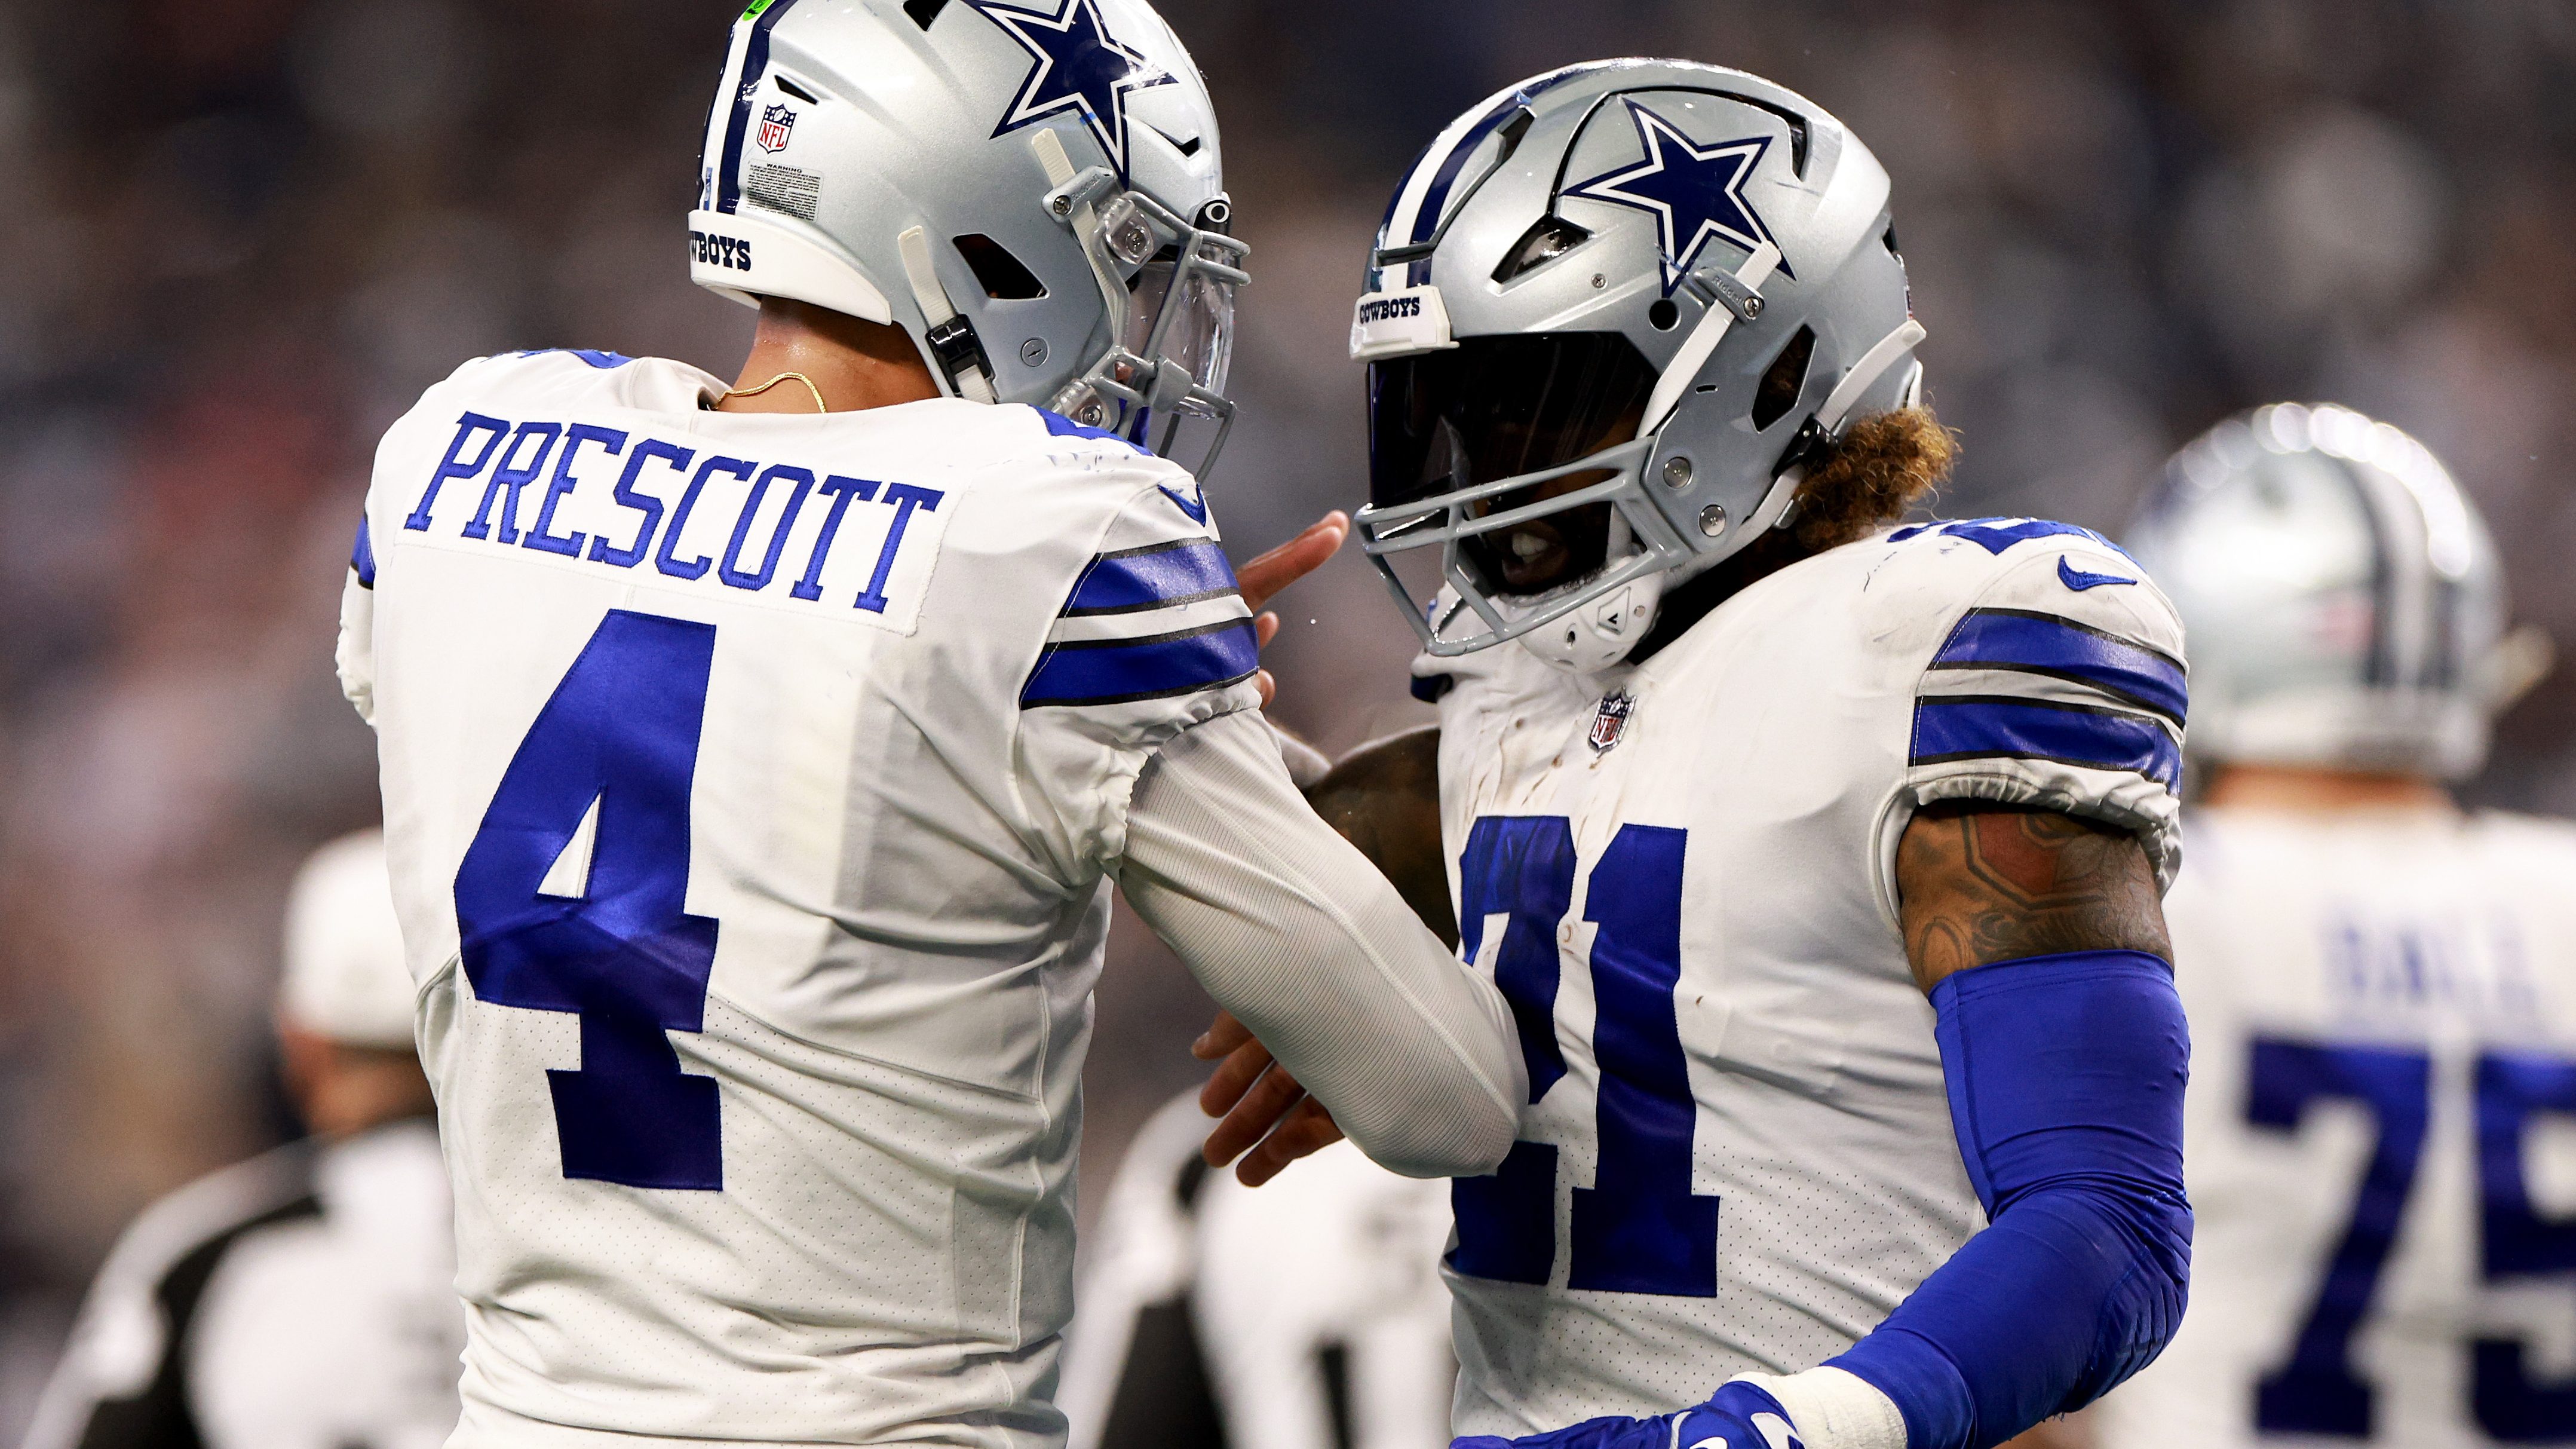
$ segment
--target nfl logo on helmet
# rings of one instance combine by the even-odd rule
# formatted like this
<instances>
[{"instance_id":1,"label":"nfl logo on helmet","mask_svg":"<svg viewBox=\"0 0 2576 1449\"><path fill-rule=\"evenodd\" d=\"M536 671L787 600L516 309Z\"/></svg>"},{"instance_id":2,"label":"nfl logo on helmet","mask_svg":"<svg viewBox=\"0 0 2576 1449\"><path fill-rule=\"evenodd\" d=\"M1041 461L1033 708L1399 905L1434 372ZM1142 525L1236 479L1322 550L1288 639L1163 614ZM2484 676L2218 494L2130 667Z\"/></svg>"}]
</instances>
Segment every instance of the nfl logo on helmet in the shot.
<instances>
[{"instance_id":1,"label":"nfl logo on helmet","mask_svg":"<svg viewBox=\"0 0 2576 1449\"><path fill-rule=\"evenodd\" d=\"M763 152L776 153L787 146L797 115L788 105L781 103L765 107L756 136L756 143Z\"/></svg>"}]
</instances>

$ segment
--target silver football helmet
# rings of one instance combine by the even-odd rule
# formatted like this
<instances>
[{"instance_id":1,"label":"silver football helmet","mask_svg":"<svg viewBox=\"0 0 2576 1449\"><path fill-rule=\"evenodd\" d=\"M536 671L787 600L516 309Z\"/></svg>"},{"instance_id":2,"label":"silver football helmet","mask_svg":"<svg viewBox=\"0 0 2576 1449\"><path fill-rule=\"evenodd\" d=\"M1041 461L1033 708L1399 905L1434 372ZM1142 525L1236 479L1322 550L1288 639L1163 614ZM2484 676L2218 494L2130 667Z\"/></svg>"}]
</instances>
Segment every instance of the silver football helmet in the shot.
<instances>
[{"instance_id":1,"label":"silver football helmet","mask_svg":"<svg viewBox=\"0 0 2576 1449\"><path fill-rule=\"evenodd\" d=\"M755 0L736 23L704 143L699 205L690 218L693 281L749 305L774 295L905 328L945 387L970 400L1034 403L1166 451L1183 416L1215 423L1202 471L1222 442L1234 409L1224 394L1246 246L1231 237L1216 120L1199 71L1168 26L1144 0Z\"/></svg>"},{"instance_id":2,"label":"silver football helmet","mask_svg":"<svg viewBox=\"0 0 2576 1449\"><path fill-rule=\"evenodd\" d=\"M1718 563L1784 520L1799 482L1854 417L1911 404L1922 387L1904 269L1891 226L1888 173L1834 117L1798 94L1741 72L1667 59L1590 63L1527 80L1453 122L1404 177L1378 238L1352 328L1352 356L1370 364L1371 502L1357 530L1433 655L1456 656L1516 638L1557 666L1588 673L1618 663L1651 627L1664 586ZM1426 615L1393 564L1395 555L1435 546L1455 603Z\"/></svg>"},{"instance_id":3,"label":"silver football helmet","mask_svg":"<svg viewBox=\"0 0 2576 1449\"><path fill-rule=\"evenodd\" d=\"M2461 779L2484 763L2492 714L2546 670L2546 647L2533 635L2505 636L2506 601L2497 550L2475 507L2430 450L2404 432L2342 407L2279 404L2224 422L2177 454L2125 539L2125 546L2172 598L2186 625L2192 664L2191 748L2212 760L2319 766Z\"/></svg>"}]
</instances>

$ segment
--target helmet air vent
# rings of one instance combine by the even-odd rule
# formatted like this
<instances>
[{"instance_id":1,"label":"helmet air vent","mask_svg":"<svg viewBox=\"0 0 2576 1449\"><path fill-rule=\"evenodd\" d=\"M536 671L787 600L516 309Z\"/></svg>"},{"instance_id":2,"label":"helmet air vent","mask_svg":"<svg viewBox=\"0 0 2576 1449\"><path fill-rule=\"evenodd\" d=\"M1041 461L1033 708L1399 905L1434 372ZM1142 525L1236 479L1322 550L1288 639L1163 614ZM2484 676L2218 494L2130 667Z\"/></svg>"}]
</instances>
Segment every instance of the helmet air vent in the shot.
<instances>
[{"instance_id":1,"label":"helmet air vent","mask_svg":"<svg viewBox=\"0 0 2576 1449\"><path fill-rule=\"evenodd\" d=\"M1045 285L1021 260L991 237L980 233L956 236L953 244L969 266L988 298L998 300L1036 300L1048 296Z\"/></svg>"},{"instance_id":2,"label":"helmet air vent","mask_svg":"<svg viewBox=\"0 0 2576 1449\"><path fill-rule=\"evenodd\" d=\"M1758 430L1766 430L1792 411L1803 389L1814 347L1815 337L1811 329L1802 326L1783 348L1762 377L1757 389L1751 412L1751 419Z\"/></svg>"},{"instance_id":3,"label":"helmet air vent","mask_svg":"<svg viewBox=\"0 0 2576 1449\"><path fill-rule=\"evenodd\" d=\"M1593 233L1554 214L1539 219L1506 254L1493 273L1496 284L1506 284L1588 241Z\"/></svg>"},{"instance_id":4,"label":"helmet air vent","mask_svg":"<svg viewBox=\"0 0 2576 1449\"><path fill-rule=\"evenodd\" d=\"M947 0L904 0L903 9L922 31L927 32L947 4Z\"/></svg>"},{"instance_id":5,"label":"helmet air vent","mask_svg":"<svg viewBox=\"0 0 2576 1449\"><path fill-rule=\"evenodd\" d=\"M804 87L782 73L773 72L771 78L778 88L789 96L809 104L820 104L820 98Z\"/></svg>"},{"instance_id":6,"label":"helmet air vent","mask_svg":"<svg viewBox=\"0 0 2576 1449\"><path fill-rule=\"evenodd\" d=\"M1806 117L1775 102L1751 95L1721 91L1716 93L1730 100L1768 112L1780 118L1786 126L1791 146L1791 162L1793 173L1801 179L1805 179L1810 151L1810 129Z\"/></svg>"}]
</instances>

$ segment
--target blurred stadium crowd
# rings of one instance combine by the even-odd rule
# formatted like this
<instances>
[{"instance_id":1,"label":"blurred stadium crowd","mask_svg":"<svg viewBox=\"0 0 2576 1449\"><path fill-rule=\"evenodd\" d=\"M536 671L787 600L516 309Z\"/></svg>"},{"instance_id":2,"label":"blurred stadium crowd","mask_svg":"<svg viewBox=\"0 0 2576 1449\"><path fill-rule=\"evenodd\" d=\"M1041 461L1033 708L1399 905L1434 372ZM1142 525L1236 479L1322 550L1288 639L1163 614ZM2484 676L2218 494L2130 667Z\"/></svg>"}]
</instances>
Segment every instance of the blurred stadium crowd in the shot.
<instances>
[{"instance_id":1,"label":"blurred stadium crowd","mask_svg":"<svg viewBox=\"0 0 2576 1449\"><path fill-rule=\"evenodd\" d=\"M333 607L375 436L422 388L471 355L565 344L680 357L731 375L752 315L689 286L680 245L703 114L730 14L726 0L132 0L68 7L13 0L0 9L0 192L11 198L0 294L0 1435L14 1439L81 1280L145 1199L288 1130L266 1046L281 891L305 851L374 814L373 746L332 681ZM1211 78L1253 269L1234 388L1246 415L1212 493L1237 553L1256 552L1363 487L1358 374L1343 349L1362 254L1394 176L1451 114L1516 76L1606 53L1667 53L1758 70L1837 110L1890 165L1936 404L1968 449L1945 513L2040 513L2113 529L2168 450L2228 412L2280 397L2339 399L2415 432L2453 465L2503 539L2519 614L2576 653L2576 490L2576 9L2558 0L1924 0L1582 0L1161 0ZM1279 716L1336 749L1415 718L1403 687L1410 638L1363 564L1349 556L1287 600ZM1137 1121L1198 1073L1184 1048L1205 1018L1186 977L1134 932L1103 984L1088 1158L1093 1195ZM2514 711L2476 799L2576 813L2576 669Z\"/></svg>"}]
</instances>

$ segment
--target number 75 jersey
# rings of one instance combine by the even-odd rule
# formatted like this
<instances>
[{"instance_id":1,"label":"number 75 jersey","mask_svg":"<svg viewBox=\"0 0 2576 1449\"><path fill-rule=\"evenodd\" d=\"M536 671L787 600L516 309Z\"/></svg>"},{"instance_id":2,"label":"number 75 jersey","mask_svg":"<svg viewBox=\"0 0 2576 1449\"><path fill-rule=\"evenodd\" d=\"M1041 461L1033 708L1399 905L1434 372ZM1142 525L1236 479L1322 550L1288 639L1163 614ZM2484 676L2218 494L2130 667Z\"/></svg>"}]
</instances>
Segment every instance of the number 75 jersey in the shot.
<instances>
[{"instance_id":1,"label":"number 75 jersey","mask_svg":"<svg viewBox=\"0 0 2576 1449\"><path fill-rule=\"evenodd\" d=\"M1456 1235L1445 1265L1456 1299L1459 1434L1519 1435L1600 1415L1665 1413L1696 1402L1732 1373L1811 1368L1863 1336L1972 1233L1980 1213L1953 1137L1929 1004L1914 984L1897 925L1893 864L1897 841L1919 804L1971 799L2073 812L2135 832L2167 881L2176 865L2176 798L2185 697L2180 628L2168 602L2124 555L2083 530L2033 520L1983 520L1901 530L1812 557L1747 587L1641 666L1578 679L1511 647L1470 656L1456 669L1441 708L1442 815L1467 959L1493 976L1515 1012L1532 1090L1516 1145L1498 1174L1454 1184Z\"/></svg>"},{"instance_id":2,"label":"number 75 jersey","mask_svg":"<svg viewBox=\"0 0 2576 1449\"><path fill-rule=\"evenodd\" d=\"M2186 1167L2199 1220L2190 1306L2164 1355L2094 1411L2104 1449L2352 1444L2434 1449L2576 1441L2576 829L2560 822L2441 809L2357 811L2334 817L2213 807L2192 822L2193 872L2168 901L2179 985L2195 1037L2196 1077L2188 1099Z\"/></svg>"},{"instance_id":3,"label":"number 75 jersey","mask_svg":"<svg viewBox=\"0 0 2576 1449\"><path fill-rule=\"evenodd\" d=\"M1042 1447L1063 1432L1045 1397L1069 1304L1078 1084L1130 788L1155 749L1190 724L1253 706L1254 630L1194 484L1182 470L1038 410L939 400L833 416L730 416L701 408L722 383L674 362L555 352L470 363L392 428L379 452L343 623L343 680L379 730L389 860L457 1205L460 1286L470 1313L459 1446L925 1442Z\"/></svg>"}]
</instances>

